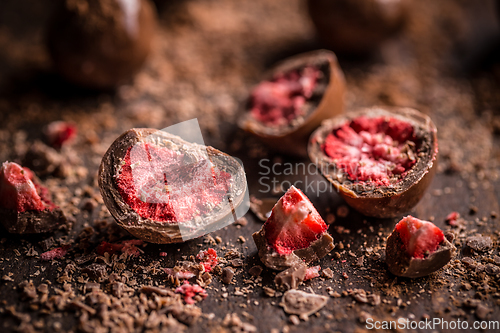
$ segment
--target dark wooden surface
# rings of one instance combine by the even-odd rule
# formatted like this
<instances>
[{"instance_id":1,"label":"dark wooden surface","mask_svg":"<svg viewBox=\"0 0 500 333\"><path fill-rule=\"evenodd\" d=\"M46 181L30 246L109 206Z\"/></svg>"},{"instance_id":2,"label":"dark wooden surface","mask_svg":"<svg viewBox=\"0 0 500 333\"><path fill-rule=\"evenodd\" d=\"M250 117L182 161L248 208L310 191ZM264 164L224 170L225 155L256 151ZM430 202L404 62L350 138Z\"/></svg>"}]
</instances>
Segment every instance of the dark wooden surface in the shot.
<instances>
[{"instance_id":1,"label":"dark wooden surface","mask_svg":"<svg viewBox=\"0 0 500 333\"><path fill-rule=\"evenodd\" d=\"M4 1L0 5L0 161L20 159L24 148L41 136L41 128L50 121L64 119L78 123L79 136L70 154L75 155L74 170L83 165L88 172L64 179L53 177L44 178L51 189L65 194L59 202L75 221L73 229L56 233L74 240L85 225L93 225L97 219L112 220L100 206L90 213L80 209L82 196L78 189L88 185L97 193L95 176L100 159L108 145L125 129L142 126L159 128L198 116L208 143L243 160L251 194L260 197L271 196L260 182L268 183L262 163L268 166L278 163L309 163L269 152L256 141L240 132L235 125L238 109L250 88L269 65L287 55L319 48L302 3L298 1L158 1L161 23L150 60L134 81L115 92L100 93L84 91L66 84L53 73L43 43L43 30L52 7L51 1ZM347 80L346 109L381 104L415 107L430 115L438 126L440 145L440 169L428 192L411 213L422 219L432 219L440 228L447 229L444 219L452 211L458 211L467 222L465 231L456 244L459 250L457 261L464 255L464 237L476 233L493 236L495 247L487 256L498 255L498 234L500 219L492 217L492 212L500 213L500 162L500 66L498 62L498 25L492 7L443 1L413 2L411 22L404 33L390 41L368 59L339 58ZM465 299L478 298L492 311L487 318L500 319L498 277L489 279L490 292L486 293L475 287L466 291L462 285L472 277L458 262L428 277L413 280L397 278L387 272L384 262L384 244L397 219L375 220L350 210L346 217L337 216L329 230L336 242L343 242L345 250L334 249L340 256L327 256L317 264L334 271L333 279L316 278L299 288L328 296L327 287L339 292L360 288L381 295L382 305L358 304L351 296L331 297L323 309L298 326L291 325L277 298L268 298L258 284L245 296L234 296L234 288L246 286L247 270L259 262L251 236L262 224L249 212L246 216L249 222L245 227L229 226L212 234L224 241L215 247L221 255L228 248L237 248L243 255L245 266L237 270L236 283L227 287L228 298L222 297L224 286L217 277L208 289L208 297L199 304L204 314L215 313L215 319L203 318L188 330L194 332L217 330L226 313L235 313L264 333L274 329L296 332L353 331L366 329L359 319L363 311L378 320L437 318L468 321L470 325L478 319L474 309L463 306ZM30 246L42 253L38 242L51 235L17 236L0 229L0 276L11 274L13 281L0 281L0 325L5 332L15 330L20 322L6 313L5 308L12 305L35 320L43 319L46 331L53 331L59 321L62 331L76 330L78 317L73 310L55 315L44 315L30 308L17 287L24 279L32 280L36 285L47 280L57 287L58 269L64 268L69 258L47 263L25 255ZM185 255L193 255L208 247L203 238L176 245L148 245L141 256L128 262L130 266L159 260L162 267L171 267ZM309 196L324 218L345 204L333 190L319 195L299 185ZM301 180L318 184L325 183L321 175L300 173L289 176L272 174L279 182ZM273 287L274 272L264 269L262 285ZM165 275L154 275L154 279L165 285ZM364 254L363 267L356 266L356 259ZM166 257L158 256L161 251L168 252Z\"/></svg>"}]
</instances>

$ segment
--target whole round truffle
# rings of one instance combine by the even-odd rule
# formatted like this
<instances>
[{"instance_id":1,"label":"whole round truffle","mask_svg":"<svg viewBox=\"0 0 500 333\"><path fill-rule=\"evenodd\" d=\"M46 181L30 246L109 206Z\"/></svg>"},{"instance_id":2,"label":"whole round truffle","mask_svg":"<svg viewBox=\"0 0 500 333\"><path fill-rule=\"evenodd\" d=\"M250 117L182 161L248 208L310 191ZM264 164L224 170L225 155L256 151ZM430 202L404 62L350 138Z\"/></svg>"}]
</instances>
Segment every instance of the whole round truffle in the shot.
<instances>
[{"instance_id":1,"label":"whole round truffle","mask_svg":"<svg viewBox=\"0 0 500 333\"><path fill-rule=\"evenodd\" d=\"M370 52L377 47L386 39L399 30L403 25L406 19L408 11L408 0L307 0L309 13L319 38L325 46L336 52L353 54Z\"/></svg>"},{"instance_id":2,"label":"whole round truffle","mask_svg":"<svg viewBox=\"0 0 500 333\"><path fill-rule=\"evenodd\" d=\"M141 67L150 52L153 35L156 22L156 16L152 4L147 0L64 0L56 11L48 28L47 40L48 46L55 68L63 78L75 84L94 89L108 89L116 87L132 77Z\"/></svg>"}]
</instances>

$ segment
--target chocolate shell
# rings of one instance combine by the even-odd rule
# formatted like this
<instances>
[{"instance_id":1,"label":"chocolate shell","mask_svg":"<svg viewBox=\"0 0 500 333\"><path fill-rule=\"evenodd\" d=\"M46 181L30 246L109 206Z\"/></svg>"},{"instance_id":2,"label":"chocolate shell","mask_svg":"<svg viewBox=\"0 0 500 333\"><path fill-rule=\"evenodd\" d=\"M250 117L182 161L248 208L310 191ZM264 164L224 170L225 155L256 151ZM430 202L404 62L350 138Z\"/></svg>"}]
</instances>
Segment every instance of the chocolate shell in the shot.
<instances>
[{"instance_id":1,"label":"chocolate shell","mask_svg":"<svg viewBox=\"0 0 500 333\"><path fill-rule=\"evenodd\" d=\"M323 233L320 238L313 242L306 248L294 250L289 255L282 255L276 252L276 250L267 244L265 236L265 231L263 227L262 229L252 235L255 243L259 251L259 257L263 264L272 269L278 270L282 270L287 268L305 263L306 264L316 261L322 258L334 248L333 239L327 232Z\"/></svg>"},{"instance_id":2,"label":"chocolate shell","mask_svg":"<svg viewBox=\"0 0 500 333\"><path fill-rule=\"evenodd\" d=\"M67 80L75 84L94 89L108 89L113 88L127 81L140 69L150 51L156 23L156 16L153 5L147 0L133 0L129 1L113 0L77 0L75 1L61 1L61 5L57 9L49 25L47 36L47 44L56 70Z\"/></svg>"},{"instance_id":3,"label":"chocolate shell","mask_svg":"<svg viewBox=\"0 0 500 333\"><path fill-rule=\"evenodd\" d=\"M308 150L310 159L313 161L326 179L336 188L338 192L349 205L365 215L382 218L394 217L411 209L419 202L432 180L437 168L437 157L438 151L437 130L431 119L426 115L414 109L404 108L373 107L364 109L341 116L326 120L310 137ZM405 121L412 125L416 136L419 140L416 162L400 181L390 186L380 186L373 188L348 179L344 171L337 169L335 162L321 149L327 135L347 122L361 116L365 116L369 118L380 117L391 117Z\"/></svg>"},{"instance_id":4,"label":"chocolate shell","mask_svg":"<svg viewBox=\"0 0 500 333\"><path fill-rule=\"evenodd\" d=\"M2 208L0 207L1 222L7 231L11 233L21 234L40 233L51 232L58 226L66 222L67 220L63 213L58 207L51 210L47 209L40 211L33 211L17 212L14 210Z\"/></svg>"},{"instance_id":5,"label":"chocolate shell","mask_svg":"<svg viewBox=\"0 0 500 333\"><path fill-rule=\"evenodd\" d=\"M99 170L99 186L105 205L116 220L118 224L133 235L145 241L156 243L175 243L202 236L209 232L229 224L228 222L235 218L236 211L244 201L246 193L247 185L244 171L241 165L232 157L212 147L189 143L174 135L154 129L142 128L135 128L127 131L115 140L103 157ZM127 204L119 191L116 179L120 172L122 163L129 148L139 142L148 142L157 146L175 150L180 149L195 156L200 156L206 153L212 164L219 169L228 173L232 176L227 195L228 204L221 203L211 209L209 213L195 216L191 220L178 222L179 221L164 222L142 217Z\"/></svg>"},{"instance_id":6,"label":"chocolate shell","mask_svg":"<svg viewBox=\"0 0 500 333\"><path fill-rule=\"evenodd\" d=\"M275 128L262 123L254 118L247 109L239 121L240 127L258 137L269 147L278 151L292 155L307 156L307 140L312 131L318 127L323 120L342 113L344 106L345 80L334 53L326 50L318 50L292 57L284 60L273 68L266 76L265 80L271 79L278 74L288 72L310 66L318 66L324 74L326 82L317 84L312 97L305 102L305 115L294 119L288 126Z\"/></svg>"},{"instance_id":7,"label":"chocolate shell","mask_svg":"<svg viewBox=\"0 0 500 333\"><path fill-rule=\"evenodd\" d=\"M314 25L319 38L326 47L340 53L353 54L369 53L375 49L384 41L400 30L406 21L409 10L409 0L386 1L382 0L307 0L309 14Z\"/></svg>"}]
</instances>

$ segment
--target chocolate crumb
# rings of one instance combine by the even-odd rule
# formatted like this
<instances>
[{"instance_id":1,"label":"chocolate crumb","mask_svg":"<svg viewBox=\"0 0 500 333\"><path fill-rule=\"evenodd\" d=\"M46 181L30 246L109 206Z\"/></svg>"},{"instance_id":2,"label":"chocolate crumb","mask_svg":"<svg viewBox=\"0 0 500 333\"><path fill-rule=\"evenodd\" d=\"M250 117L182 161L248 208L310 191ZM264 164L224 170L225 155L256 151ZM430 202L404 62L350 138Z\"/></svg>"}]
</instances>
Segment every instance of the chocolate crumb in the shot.
<instances>
[{"instance_id":1,"label":"chocolate crumb","mask_svg":"<svg viewBox=\"0 0 500 333\"><path fill-rule=\"evenodd\" d=\"M250 275L255 276L253 277L258 277L262 273L263 269L260 265L255 265L248 271Z\"/></svg>"},{"instance_id":2,"label":"chocolate crumb","mask_svg":"<svg viewBox=\"0 0 500 333\"><path fill-rule=\"evenodd\" d=\"M226 284L230 284L234 275L234 271L229 267L225 267L222 271L221 278L222 282Z\"/></svg>"},{"instance_id":3,"label":"chocolate crumb","mask_svg":"<svg viewBox=\"0 0 500 333\"><path fill-rule=\"evenodd\" d=\"M322 270L321 275L322 276L329 279L333 278L334 275L332 270L329 268L327 268Z\"/></svg>"}]
</instances>

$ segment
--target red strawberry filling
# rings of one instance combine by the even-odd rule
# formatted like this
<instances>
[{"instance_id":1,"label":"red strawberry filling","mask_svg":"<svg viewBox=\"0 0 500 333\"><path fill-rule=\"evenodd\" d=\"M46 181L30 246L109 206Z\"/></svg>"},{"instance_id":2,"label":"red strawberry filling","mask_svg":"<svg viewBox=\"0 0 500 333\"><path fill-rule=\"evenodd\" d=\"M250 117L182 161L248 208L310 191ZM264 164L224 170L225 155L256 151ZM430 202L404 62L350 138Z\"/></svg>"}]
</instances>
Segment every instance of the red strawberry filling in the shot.
<instances>
[{"instance_id":1,"label":"red strawberry filling","mask_svg":"<svg viewBox=\"0 0 500 333\"><path fill-rule=\"evenodd\" d=\"M191 163L189 156L179 151L174 151L164 147L160 147L147 143L139 143L128 149L117 180L118 189L125 202L141 217L162 222L178 222L187 221L197 216L208 213L223 200L226 195L231 178L230 174L216 168L212 165L209 159L203 159L197 162Z\"/></svg>"},{"instance_id":2,"label":"red strawberry filling","mask_svg":"<svg viewBox=\"0 0 500 333\"><path fill-rule=\"evenodd\" d=\"M217 264L218 262L217 255L216 251L212 248L207 249L209 250L200 250L196 257L201 263L203 265L206 272L210 272Z\"/></svg>"},{"instance_id":3,"label":"red strawberry filling","mask_svg":"<svg viewBox=\"0 0 500 333\"><path fill-rule=\"evenodd\" d=\"M34 174L28 168L24 168L17 164L12 162L4 162L0 171L0 207L15 210L20 213L27 211L41 211L46 209L51 210L56 207L50 200L50 196L46 188L33 182Z\"/></svg>"},{"instance_id":4,"label":"red strawberry filling","mask_svg":"<svg viewBox=\"0 0 500 333\"><path fill-rule=\"evenodd\" d=\"M395 229L398 233L404 245L404 249L411 257L421 259L427 257L438 249L440 245L444 240L444 233L436 226L430 222L420 220L411 216L407 216L400 221L396 226Z\"/></svg>"},{"instance_id":5,"label":"red strawberry filling","mask_svg":"<svg viewBox=\"0 0 500 333\"><path fill-rule=\"evenodd\" d=\"M45 129L45 133L48 143L54 148L58 149L62 147L62 145L71 140L75 137L77 133L77 129L74 124L62 121L54 121L47 125Z\"/></svg>"},{"instance_id":6,"label":"red strawberry filling","mask_svg":"<svg viewBox=\"0 0 500 333\"><path fill-rule=\"evenodd\" d=\"M273 208L271 215L264 225L265 235L268 244L274 248L276 252L282 255L290 254L292 251L309 247L311 243L320 238L323 233L327 231L327 225L309 200L300 190L292 186L280 199Z\"/></svg>"},{"instance_id":7,"label":"red strawberry filling","mask_svg":"<svg viewBox=\"0 0 500 333\"><path fill-rule=\"evenodd\" d=\"M311 98L321 72L317 67L308 66L299 70L295 70L287 73L276 75L272 80L263 82L254 88L251 95L251 113L255 119L269 126L280 126L289 124L294 119L302 115L304 111L302 108L307 100Z\"/></svg>"},{"instance_id":8,"label":"red strawberry filling","mask_svg":"<svg viewBox=\"0 0 500 333\"><path fill-rule=\"evenodd\" d=\"M335 161L338 168L346 173L350 180L361 182L373 182L379 186L386 186L399 179L415 164L418 147L413 127L410 123L395 118L387 117L369 118L365 116L361 116L332 131L326 138L322 146L324 153Z\"/></svg>"}]
</instances>

